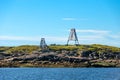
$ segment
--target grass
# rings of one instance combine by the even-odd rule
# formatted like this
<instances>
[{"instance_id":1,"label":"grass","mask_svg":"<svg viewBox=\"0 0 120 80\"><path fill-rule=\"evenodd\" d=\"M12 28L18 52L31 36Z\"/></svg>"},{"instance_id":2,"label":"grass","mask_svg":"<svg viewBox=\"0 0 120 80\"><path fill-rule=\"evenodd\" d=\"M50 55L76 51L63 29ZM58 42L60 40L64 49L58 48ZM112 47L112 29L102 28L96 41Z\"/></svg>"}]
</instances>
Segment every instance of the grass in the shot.
<instances>
[{"instance_id":1,"label":"grass","mask_svg":"<svg viewBox=\"0 0 120 80\"><path fill-rule=\"evenodd\" d=\"M108 53L109 53L113 52L111 53L120 52L120 48L111 46L96 44L92 44L94 45L81 45L77 46L71 45L67 46L63 45L54 45L48 46L50 51L58 51L65 50L70 51L77 50L78 52L81 51L93 51L94 53L94 51L98 53L99 54L101 54L105 52ZM31 45L21 45L23 46L11 47L0 47L0 52L5 52L10 54L15 53L29 53L30 54L34 51L38 51L40 49L39 46Z\"/></svg>"},{"instance_id":2,"label":"grass","mask_svg":"<svg viewBox=\"0 0 120 80\"><path fill-rule=\"evenodd\" d=\"M15 53L29 53L30 54L34 51L38 50L40 48L37 46L30 45L32 46L28 45L22 45L24 46L13 47L5 51L6 52L10 54Z\"/></svg>"}]
</instances>

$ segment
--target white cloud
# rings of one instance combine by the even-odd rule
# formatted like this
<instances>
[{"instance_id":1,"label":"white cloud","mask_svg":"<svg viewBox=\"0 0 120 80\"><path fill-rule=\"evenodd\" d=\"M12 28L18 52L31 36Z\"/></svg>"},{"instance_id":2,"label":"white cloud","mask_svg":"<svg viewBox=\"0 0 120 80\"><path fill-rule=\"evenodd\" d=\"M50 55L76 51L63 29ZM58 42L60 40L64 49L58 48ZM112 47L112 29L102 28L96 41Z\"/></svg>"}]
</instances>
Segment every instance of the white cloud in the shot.
<instances>
[{"instance_id":1,"label":"white cloud","mask_svg":"<svg viewBox=\"0 0 120 80\"><path fill-rule=\"evenodd\" d=\"M120 48L120 36L119 36L120 34L116 33L117 34L112 34L112 33L111 31L101 30L77 30L77 34L78 38L80 44L104 44L108 45L119 46ZM6 41L4 40L13 41L22 41L20 42L24 41L39 42L43 36L11 36L1 35L0 38L1 41ZM60 44L64 43L62 44L66 44L67 40L69 35L65 36L64 35L62 36L44 36L45 40L46 38L46 43L48 43L52 44L53 43ZM83 33L88 33L86 34L81 34Z\"/></svg>"},{"instance_id":2,"label":"white cloud","mask_svg":"<svg viewBox=\"0 0 120 80\"><path fill-rule=\"evenodd\" d=\"M83 41L90 40L88 41L96 40L100 40L98 39L102 40L106 38L106 34L110 33L108 32L110 31L100 30L77 30L77 32L84 33L96 33L94 34L83 34L85 35L79 34L77 35L79 40L82 41ZM28 41L41 41L39 40L43 37L40 36L36 36L32 37L31 35L31 37L27 36L0 36L0 40L17 40L21 41L19 40ZM67 36L62 37L64 36L56 36L58 37L54 36L44 36L45 39L50 42L66 42L68 38L69 35ZM104 35L99 35L102 34ZM113 38L115 37L114 35Z\"/></svg>"},{"instance_id":3,"label":"white cloud","mask_svg":"<svg viewBox=\"0 0 120 80\"><path fill-rule=\"evenodd\" d=\"M63 37L59 36L61 37L57 37L53 36L55 37L49 36L51 37L46 36L45 38L47 38L45 39L51 42L65 42L67 39L67 37Z\"/></svg>"},{"instance_id":4,"label":"white cloud","mask_svg":"<svg viewBox=\"0 0 120 80\"><path fill-rule=\"evenodd\" d=\"M6 40L10 41L8 40L13 41L30 41L39 42L40 41L42 37L38 36L40 37L34 37L20 36L0 36L0 40ZM64 37L58 36L60 37L56 36L58 37L54 36L44 36L44 37L46 41L46 42L53 43L66 43L68 39L68 37L69 35L65 37L63 36ZM99 39L103 39L103 37L99 36L91 35L79 36L78 34L78 39L80 42L83 41L93 41Z\"/></svg>"},{"instance_id":5,"label":"white cloud","mask_svg":"<svg viewBox=\"0 0 120 80\"><path fill-rule=\"evenodd\" d=\"M109 37L116 39L120 39L120 35L110 35Z\"/></svg>"},{"instance_id":6,"label":"white cloud","mask_svg":"<svg viewBox=\"0 0 120 80\"><path fill-rule=\"evenodd\" d=\"M76 18L68 17L64 17L66 18L62 18L62 20L81 20L79 21L89 20L86 18Z\"/></svg>"},{"instance_id":7,"label":"white cloud","mask_svg":"<svg viewBox=\"0 0 120 80\"><path fill-rule=\"evenodd\" d=\"M87 18L86 18L81 18L77 20L83 20L81 21L88 20Z\"/></svg>"},{"instance_id":8,"label":"white cloud","mask_svg":"<svg viewBox=\"0 0 120 80\"><path fill-rule=\"evenodd\" d=\"M76 18L72 18L68 17L66 18L62 18L62 20L78 20Z\"/></svg>"},{"instance_id":9,"label":"white cloud","mask_svg":"<svg viewBox=\"0 0 120 80\"><path fill-rule=\"evenodd\" d=\"M0 40L13 40L26 41L40 41L42 37L41 36L37 37L33 37L23 36L0 36ZM64 37L56 37L48 36L44 36L45 39L49 41L58 41L56 42L61 41L62 41L62 42L68 39Z\"/></svg>"},{"instance_id":10,"label":"white cloud","mask_svg":"<svg viewBox=\"0 0 120 80\"><path fill-rule=\"evenodd\" d=\"M103 36L93 35L85 35L83 36L78 36L79 40L87 41L85 40L90 41L97 40L102 39L100 40L105 39Z\"/></svg>"},{"instance_id":11,"label":"white cloud","mask_svg":"<svg viewBox=\"0 0 120 80\"><path fill-rule=\"evenodd\" d=\"M34 37L29 37L17 36L0 36L0 40L19 40L32 41L36 41L38 40Z\"/></svg>"},{"instance_id":12,"label":"white cloud","mask_svg":"<svg viewBox=\"0 0 120 80\"><path fill-rule=\"evenodd\" d=\"M101 30L76 30L77 32L86 33L92 33L103 34L107 34L111 31Z\"/></svg>"}]
</instances>

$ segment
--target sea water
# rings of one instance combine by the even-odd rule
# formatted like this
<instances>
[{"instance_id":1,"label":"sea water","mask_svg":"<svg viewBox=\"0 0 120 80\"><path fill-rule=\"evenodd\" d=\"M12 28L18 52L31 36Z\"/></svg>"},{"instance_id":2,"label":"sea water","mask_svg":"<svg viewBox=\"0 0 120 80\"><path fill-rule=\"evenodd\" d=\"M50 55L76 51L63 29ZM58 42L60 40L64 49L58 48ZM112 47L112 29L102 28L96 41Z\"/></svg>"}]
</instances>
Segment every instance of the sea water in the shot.
<instances>
[{"instance_id":1,"label":"sea water","mask_svg":"<svg viewBox=\"0 0 120 80\"><path fill-rule=\"evenodd\" d=\"M0 80L120 80L120 68L0 68Z\"/></svg>"}]
</instances>

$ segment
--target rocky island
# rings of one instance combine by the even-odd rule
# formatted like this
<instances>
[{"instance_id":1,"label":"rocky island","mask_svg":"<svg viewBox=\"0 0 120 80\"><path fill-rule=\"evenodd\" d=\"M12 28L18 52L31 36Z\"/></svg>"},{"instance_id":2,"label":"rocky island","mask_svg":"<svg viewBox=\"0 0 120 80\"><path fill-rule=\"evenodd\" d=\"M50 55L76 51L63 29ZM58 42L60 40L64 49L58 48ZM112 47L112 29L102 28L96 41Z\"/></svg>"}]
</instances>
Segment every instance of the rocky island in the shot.
<instances>
[{"instance_id":1,"label":"rocky island","mask_svg":"<svg viewBox=\"0 0 120 80\"><path fill-rule=\"evenodd\" d=\"M69 46L63 45L57 45L53 44L48 46L48 50L41 50L39 46L31 45L25 45L14 47L7 47L1 46L0 49L0 67L120 67L120 48L111 46L97 44L89 45L80 45L76 46L70 45Z\"/></svg>"}]
</instances>

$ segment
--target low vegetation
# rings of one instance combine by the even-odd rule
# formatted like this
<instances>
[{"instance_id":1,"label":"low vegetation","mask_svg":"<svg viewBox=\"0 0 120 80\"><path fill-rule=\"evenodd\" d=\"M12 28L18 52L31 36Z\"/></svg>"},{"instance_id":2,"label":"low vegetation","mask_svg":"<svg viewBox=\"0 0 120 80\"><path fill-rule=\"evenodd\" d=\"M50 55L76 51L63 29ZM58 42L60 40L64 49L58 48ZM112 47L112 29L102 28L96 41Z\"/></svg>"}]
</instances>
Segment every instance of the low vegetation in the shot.
<instances>
[{"instance_id":1,"label":"low vegetation","mask_svg":"<svg viewBox=\"0 0 120 80\"><path fill-rule=\"evenodd\" d=\"M106 45L94 44L92 45L82 45L76 46L72 45L68 46L62 45L52 45L48 46L50 51L59 51L64 50L71 51L75 50L82 51L88 51L97 52L98 54L107 53L109 52L110 53L120 52L120 48L116 47L108 46ZM21 45L23 46L11 47L0 47L0 52L4 52L12 54L13 53L33 53L31 52L36 51L40 49L39 46L33 45Z\"/></svg>"},{"instance_id":2,"label":"low vegetation","mask_svg":"<svg viewBox=\"0 0 120 80\"><path fill-rule=\"evenodd\" d=\"M34 51L38 50L40 48L38 46L34 46L26 45L21 45L23 46L14 47L7 49L5 52L10 54L15 53L29 53L30 54Z\"/></svg>"}]
</instances>

